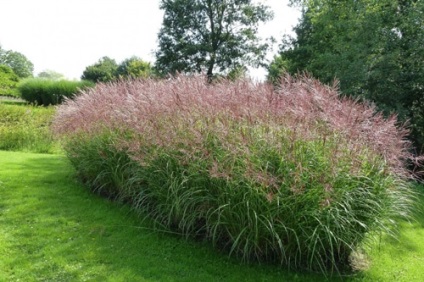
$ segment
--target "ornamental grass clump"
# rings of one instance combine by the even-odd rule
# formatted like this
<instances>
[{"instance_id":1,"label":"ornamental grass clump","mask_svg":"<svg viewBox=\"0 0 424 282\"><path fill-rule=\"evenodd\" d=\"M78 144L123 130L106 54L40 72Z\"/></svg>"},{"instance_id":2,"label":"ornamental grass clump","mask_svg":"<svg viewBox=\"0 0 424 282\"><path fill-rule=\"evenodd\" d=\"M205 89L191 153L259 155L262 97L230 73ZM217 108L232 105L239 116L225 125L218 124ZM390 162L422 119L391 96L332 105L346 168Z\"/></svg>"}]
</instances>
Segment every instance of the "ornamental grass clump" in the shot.
<instances>
[{"instance_id":1,"label":"ornamental grass clump","mask_svg":"<svg viewBox=\"0 0 424 282\"><path fill-rule=\"evenodd\" d=\"M396 117L383 118L373 107L340 97L334 87L328 87L309 77L284 77L278 90L267 84L255 84L248 80L208 84L202 77L181 77L171 80L141 80L99 84L60 106L54 122L55 131L63 140L67 154L83 180L95 191L129 203L140 213L152 217L161 226L190 237L206 239L218 247L247 261L273 261L294 269L305 269L327 273L344 271L349 268L349 256L371 235L381 231L388 232L397 218L407 216L412 203L412 194L406 181L411 177L404 163L410 158L406 129L396 125Z\"/></svg>"}]
</instances>

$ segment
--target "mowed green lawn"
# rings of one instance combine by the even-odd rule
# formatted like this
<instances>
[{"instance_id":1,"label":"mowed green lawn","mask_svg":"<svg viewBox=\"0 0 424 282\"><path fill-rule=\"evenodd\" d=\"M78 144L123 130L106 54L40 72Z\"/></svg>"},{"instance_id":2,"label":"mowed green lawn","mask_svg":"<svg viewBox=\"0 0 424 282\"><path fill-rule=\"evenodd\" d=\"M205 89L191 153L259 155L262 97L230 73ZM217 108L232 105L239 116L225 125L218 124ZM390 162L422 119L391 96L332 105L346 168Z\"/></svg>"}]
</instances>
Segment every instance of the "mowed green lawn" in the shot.
<instances>
[{"instance_id":1,"label":"mowed green lawn","mask_svg":"<svg viewBox=\"0 0 424 282\"><path fill-rule=\"evenodd\" d=\"M361 273L341 278L330 278L317 274L303 274L286 271L277 266L243 264L215 250L205 243L188 241L176 235L158 232L149 220L143 220L122 204L114 203L91 194L81 185L76 182L73 170L64 156L0 151L0 281L328 281L424 281L424 217L417 214L417 221L411 223L403 223L398 241L386 238L371 253L371 257L367 260L370 265L369 269ZM421 193L420 206L424 203L423 193ZM422 186L416 189L424 190Z\"/></svg>"}]
</instances>

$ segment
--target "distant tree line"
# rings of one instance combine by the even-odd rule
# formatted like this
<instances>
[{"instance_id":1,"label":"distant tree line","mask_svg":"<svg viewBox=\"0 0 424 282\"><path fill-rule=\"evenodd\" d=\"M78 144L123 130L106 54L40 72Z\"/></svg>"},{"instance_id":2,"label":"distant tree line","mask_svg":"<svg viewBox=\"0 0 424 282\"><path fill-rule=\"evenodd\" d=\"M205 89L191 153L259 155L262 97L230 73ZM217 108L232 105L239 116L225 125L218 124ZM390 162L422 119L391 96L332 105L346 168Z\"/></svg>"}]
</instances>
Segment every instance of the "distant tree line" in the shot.
<instances>
[{"instance_id":1,"label":"distant tree line","mask_svg":"<svg viewBox=\"0 0 424 282\"><path fill-rule=\"evenodd\" d=\"M87 80L95 82L107 82L122 78L146 78L152 76L153 72L150 63L144 61L140 58L134 56L124 60L118 65L115 60L105 56L100 59L99 61L92 65L86 67L81 78L84 80Z\"/></svg>"}]
</instances>

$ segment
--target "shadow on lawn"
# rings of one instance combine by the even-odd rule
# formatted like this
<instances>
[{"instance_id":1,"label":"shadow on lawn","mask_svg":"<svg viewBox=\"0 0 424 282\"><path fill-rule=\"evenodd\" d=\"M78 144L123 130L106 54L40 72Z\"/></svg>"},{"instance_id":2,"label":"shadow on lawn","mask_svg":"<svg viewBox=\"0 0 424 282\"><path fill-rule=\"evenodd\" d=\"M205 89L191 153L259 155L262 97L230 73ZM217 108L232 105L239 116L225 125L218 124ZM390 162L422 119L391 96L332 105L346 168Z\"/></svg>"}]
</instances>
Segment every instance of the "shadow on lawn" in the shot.
<instances>
[{"instance_id":1,"label":"shadow on lawn","mask_svg":"<svg viewBox=\"0 0 424 282\"><path fill-rule=\"evenodd\" d=\"M8 168L14 171L19 180L15 186L13 178L6 184L13 189L21 189L20 193L29 199L21 212L24 217L20 223L13 223L21 226L14 236L27 236L34 239L29 245L21 247L19 251L28 252L35 273L39 278L61 280L93 280L170 281L328 281L321 275L296 273L283 270L279 266L241 264L235 259L231 259L213 249L206 243L188 241L174 235L154 231L152 223L147 220L142 221L127 207L93 195L84 187L76 182L72 169L63 156L23 154L20 160L8 162ZM332 281L360 280L360 275L355 277L333 278ZM57 273L55 277L39 277L53 272Z\"/></svg>"}]
</instances>

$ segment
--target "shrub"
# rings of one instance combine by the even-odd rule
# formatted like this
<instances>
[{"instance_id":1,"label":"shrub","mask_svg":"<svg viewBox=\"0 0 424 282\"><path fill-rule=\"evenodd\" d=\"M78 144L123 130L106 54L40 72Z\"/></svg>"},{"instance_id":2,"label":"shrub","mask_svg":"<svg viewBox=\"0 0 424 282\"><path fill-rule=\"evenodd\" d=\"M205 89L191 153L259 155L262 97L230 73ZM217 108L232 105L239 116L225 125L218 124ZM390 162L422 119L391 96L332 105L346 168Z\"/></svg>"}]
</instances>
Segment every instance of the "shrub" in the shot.
<instances>
[{"instance_id":1,"label":"shrub","mask_svg":"<svg viewBox=\"0 0 424 282\"><path fill-rule=\"evenodd\" d=\"M118 66L115 60L105 56L100 59L99 61L92 65L86 67L86 68L83 72L81 79L91 81L95 83L100 82L105 82L112 81L116 79L116 74Z\"/></svg>"},{"instance_id":2,"label":"shrub","mask_svg":"<svg viewBox=\"0 0 424 282\"><path fill-rule=\"evenodd\" d=\"M54 108L38 108L33 106L21 105L9 105L0 103L0 150L29 151L39 153L52 153L58 150L57 146L54 141L50 128L50 126L54 113Z\"/></svg>"},{"instance_id":3,"label":"shrub","mask_svg":"<svg viewBox=\"0 0 424 282\"><path fill-rule=\"evenodd\" d=\"M116 70L115 76L118 78L147 78L152 76L153 72L152 67L149 63L144 61L140 58L134 56L126 59L119 64Z\"/></svg>"},{"instance_id":4,"label":"shrub","mask_svg":"<svg viewBox=\"0 0 424 282\"><path fill-rule=\"evenodd\" d=\"M184 236L206 238L216 246L247 260L278 262L291 268L317 270L328 272L345 270L352 252L363 244L365 238L374 232L384 231L390 232L392 223L400 216L407 216L413 195L406 181L411 176L403 164L410 157L409 144L405 139L408 130L396 126L396 117L385 119L370 106L339 98L335 90L307 77L296 80L286 76L277 92L269 84L254 84L247 80L209 84L199 77L180 77L167 81L148 80L101 84L59 107L54 123L55 132L63 138L67 154L83 180L95 190L129 202L140 213L149 215L164 227L181 232Z\"/></svg>"},{"instance_id":5,"label":"shrub","mask_svg":"<svg viewBox=\"0 0 424 282\"><path fill-rule=\"evenodd\" d=\"M5 65L0 65L0 96L17 96L17 93L16 88L19 81L19 77L15 74L11 68Z\"/></svg>"},{"instance_id":6,"label":"shrub","mask_svg":"<svg viewBox=\"0 0 424 282\"><path fill-rule=\"evenodd\" d=\"M44 105L44 106L60 104L65 98L70 98L74 96L79 91L86 88L93 86L93 83L86 81L76 81L58 80L60 81L41 79L28 79L23 81L18 85L18 89L20 93L22 98L31 103L34 103L38 105Z\"/></svg>"}]
</instances>

